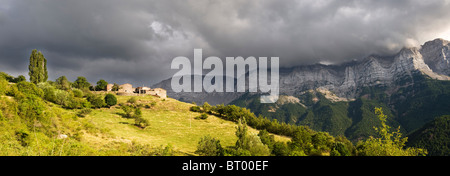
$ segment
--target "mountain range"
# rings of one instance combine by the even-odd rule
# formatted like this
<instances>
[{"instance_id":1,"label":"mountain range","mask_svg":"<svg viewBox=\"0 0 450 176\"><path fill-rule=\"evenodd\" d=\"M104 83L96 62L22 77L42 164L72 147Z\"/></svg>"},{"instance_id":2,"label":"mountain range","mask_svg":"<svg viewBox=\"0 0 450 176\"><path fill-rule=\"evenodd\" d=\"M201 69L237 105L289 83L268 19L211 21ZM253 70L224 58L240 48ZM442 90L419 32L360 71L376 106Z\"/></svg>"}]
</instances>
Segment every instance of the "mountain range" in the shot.
<instances>
[{"instance_id":1,"label":"mountain range","mask_svg":"<svg viewBox=\"0 0 450 176\"><path fill-rule=\"evenodd\" d=\"M280 122L308 126L315 130L329 132L333 135L343 135L354 141L376 134L373 127L379 124L373 112L374 107L381 107L389 117L388 124L395 127L400 126L402 132L409 134L438 117L450 114L450 56L450 42L442 39L437 39L427 42L419 47L404 48L394 55L387 56L373 55L357 60L336 65L317 64L300 66L289 68L280 68L280 97L275 104L260 104L258 93L208 93L204 92L196 93L174 93L170 87L171 78L163 81L153 86L165 88L169 97L188 102L194 102L201 104L206 101L211 104L233 104L248 108L258 115L262 115L271 119L276 119Z\"/></svg>"}]
</instances>

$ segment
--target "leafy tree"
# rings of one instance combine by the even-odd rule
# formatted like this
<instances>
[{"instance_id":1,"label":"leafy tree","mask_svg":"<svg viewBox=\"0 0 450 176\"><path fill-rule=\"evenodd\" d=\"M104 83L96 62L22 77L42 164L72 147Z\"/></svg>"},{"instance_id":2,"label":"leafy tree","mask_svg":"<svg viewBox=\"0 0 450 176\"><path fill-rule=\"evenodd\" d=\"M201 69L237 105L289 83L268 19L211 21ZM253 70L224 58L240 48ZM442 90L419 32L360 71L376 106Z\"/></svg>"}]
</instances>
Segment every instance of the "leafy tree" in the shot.
<instances>
[{"instance_id":1,"label":"leafy tree","mask_svg":"<svg viewBox=\"0 0 450 176\"><path fill-rule=\"evenodd\" d=\"M14 78L12 82L17 83L24 81L26 81L26 80L25 76L21 75L20 75L16 78Z\"/></svg>"},{"instance_id":2,"label":"leafy tree","mask_svg":"<svg viewBox=\"0 0 450 176\"><path fill-rule=\"evenodd\" d=\"M18 91L20 91L22 93L29 95L36 95L38 97L43 97L44 93L41 89L38 88L35 84L28 82L20 82L16 84L17 86Z\"/></svg>"},{"instance_id":3,"label":"leafy tree","mask_svg":"<svg viewBox=\"0 0 450 176\"><path fill-rule=\"evenodd\" d=\"M121 108L124 112L124 117L126 118L130 118L132 117L133 107L128 105L125 105L121 106Z\"/></svg>"},{"instance_id":4,"label":"leafy tree","mask_svg":"<svg viewBox=\"0 0 450 176\"><path fill-rule=\"evenodd\" d=\"M272 150L273 148L273 146L275 142L274 135L270 135L268 131L264 129L262 130L258 133L259 138L260 138L262 143L266 145Z\"/></svg>"},{"instance_id":5,"label":"leafy tree","mask_svg":"<svg viewBox=\"0 0 450 176\"><path fill-rule=\"evenodd\" d=\"M38 87L43 90L44 94L44 97L43 98L48 101L55 103L56 101L56 99L55 88L47 82L42 82L38 84Z\"/></svg>"},{"instance_id":6,"label":"leafy tree","mask_svg":"<svg viewBox=\"0 0 450 176\"><path fill-rule=\"evenodd\" d=\"M150 125L150 122L146 119L142 117L142 112L140 108L138 107L136 107L134 111L134 113L133 117L135 120L135 125L141 128L145 128Z\"/></svg>"},{"instance_id":7,"label":"leafy tree","mask_svg":"<svg viewBox=\"0 0 450 176\"><path fill-rule=\"evenodd\" d=\"M72 95L68 92L63 90L55 90L55 103L63 106L64 107L68 107L71 103L72 99Z\"/></svg>"},{"instance_id":8,"label":"leafy tree","mask_svg":"<svg viewBox=\"0 0 450 176\"><path fill-rule=\"evenodd\" d=\"M267 145L265 145L263 144L258 136L254 134L248 136L248 142L246 145L248 151L250 151L251 155L254 156L269 156L270 154L270 150Z\"/></svg>"},{"instance_id":9,"label":"leafy tree","mask_svg":"<svg viewBox=\"0 0 450 176\"><path fill-rule=\"evenodd\" d=\"M314 148L319 151L322 152L326 152L331 151L331 149L333 146L334 142L334 138L331 136L326 132L319 132L313 135L312 136L311 141L314 145Z\"/></svg>"},{"instance_id":10,"label":"leafy tree","mask_svg":"<svg viewBox=\"0 0 450 176\"><path fill-rule=\"evenodd\" d=\"M312 149L310 148L313 148L312 139L312 135L310 131L306 127L304 128L299 128L294 134L289 145L292 150L304 151L308 151Z\"/></svg>"},{"instance_id":11,"label":"leafy tree","mask_svg":"<svg viewBox=\"0 0 450 176\"><path fill-rule=\"evenodd\" d=\"M212 136L207 135L202 138L201 139L198 144L197 149L195 152L201 156L222 156L224 155L224 151L220 143L220 140L210 137Z\"/></svg>"},{"instance_id":12,"label":"leafy tree","mask_svg":"<svg viewBox=\"0 0 450 176\"><path fill-rule=\"evenodd\" d=\"M120 87L118 84L114 83L112 87L111 91L117 91L121 88Z\"/></svg>"},{"instance_id":13,"label":"leafy tree","mask_svg":"<svg viewBox=\"0 0 450 176\"><path fill-rule=\"evenodd\" d=\"M238 127L237 125L235 134L238 138L237 142L236 143L236 148L240 148L244 149L246 148L245 144L246 146L248 139L247 130L248 132L247 126L245 120L246 119L240 118L238 122Z\"/></svg>"},{"instance_id":14,"label":"leafy tree","mask_svg":"<svg viewBox=\"0 0 450 176\"><path fill-rule=\"evenodd\" d=\"M83 91L82 91L79 89L73 89L72 92L74 96L79 98L83 98L84 94Z\"/></svg>"},{"instance_id":15,"label":"leafy tree","mask_svg":"<svg viewBox=\"0 0 450 176\"><path fill-rule=\"evenodd\" d=\"M74 89L75 88L82 89L82 90L89 89L89 85L90 87L91 85L87 80L85 77L81 77L81 76L77 78L73 84Z\"/></svg>"},{"instance_id":16,"label":"leafy tree","mask_svg":"<svg viewBox=\"0 0 450 176\"><path fill-rule=\"evenodd\" d=\"M62 77L57 78L55 82L56 88L63 90L69 90L71 86L71 84L65 76L60 76Z\"/></svg>"},{"instance_id":17,"label":"leafy tree","mask_svg":"<svg viewBox=\"0 0 450 176\"><path fill-rule=\"evenodd\" d=\"M8 82L14 82L14 77L6 73L2 72L0 72L0 77L2 77Z\"/></svg>"},{"instance_id":18,"label":"leafy tree","mask_svg":"<svg viewBox=\"0 0 450 176\"><path fill-rule=\"evenodd\" d=\"M105 98L105 102L107 106L113 106L117 104L117 99L115 95L111 94L106 94Z\"/></svg>"},{"instance_id":19,"label":"leafy tree","mask_svg":"<svg viewBox=\"0 0 450 176\"><path fill-rule=\"evenodd\" d=\"M102 79L98 81L96 86L95 89L95 90L99 91L100 90L106 90L108 82L106 82L106 81Z\"/></svg>"},{"instance_id":20,"label":"leafy tree","mask_svg":"<svg viewBox=\"0 0 450 176\"><path fill-rule=\"evenodd\" d=\"M382 108L375 108L375 113L378 117L381 122L381 127L379 128L374 127L377 132L378 132L380 137L376 138L370 136L370 138L365 141L361 142L360 140L357 145L358 155L367 156L411 156L426 155L427 151L423 149L419 148L408 148L404 149L405 143L407 141L407 137L403 138L400 132L400 126L397 130L390 132L390 126L386 125L387 116L383 114Z\"/></svg>"},{"instance_id":21,"label":"leafy tree","mask_svg":"<svg viewBox=\"0 0 450 176\"><path fill-rule=\"evenodd\" d=\"M96 108L100 108L105 106L105 102L103 97L99 95L92 94L87 97L87 100L91 103L92 107Z\"/></svg>"},{"instance_id":22,"label":"leafy tree","mask_svg":"<svg viewBox=\"0 0 450 176\"><path fill-rule=\"evenodd\" d=\"M270 150L267 146L263 144L258 136L253 134L252 135L248 135L247 133L248 129L247 130L247 125L244 118L240 118L238 121L238 125L236 128L236 133L235 133L238 138L237 142L236 143L236 148L238 151L241 150L247 151L253 156L266 156L270 155Z\"/></svg>"},{"instance_id":23,"label":"leafy tree","mask_svg":"<svg viewBox=\"0 0 450 176\"><path fill-rule=\"evenodd\" d=\"M287 144L283 142L277 141L273 144L273 148L271 153L276 156L289 156L290 152L290 151Z\"/></svg>"},{"instance_id":24,"label":"leafy tree","mask_svg":"<svg viewBox=\"0 0 450 176\"><path fill-rule=\"evenodd\" d=\"M46 68L47 61L46 59L40 51L39 52L35 49L31 52L30 59L29 70L30 82L36 84L40 82L44 82L47 81L48 77L47 66Z\"/></svg>"},{"instance_id":25,"label":"leafy tree","mask_svg":"<svg viewBox=\"0 0 450 176\"><path fill-rule=\"evenodd\" d=\"M40 120L43 117L45 108L42 99L34 95L27 95L27 96L19 101L18 112L19 115L24 118L28 120L27 122L31 123L32 121L29 120Z\"/></svg>"}]
</instances>

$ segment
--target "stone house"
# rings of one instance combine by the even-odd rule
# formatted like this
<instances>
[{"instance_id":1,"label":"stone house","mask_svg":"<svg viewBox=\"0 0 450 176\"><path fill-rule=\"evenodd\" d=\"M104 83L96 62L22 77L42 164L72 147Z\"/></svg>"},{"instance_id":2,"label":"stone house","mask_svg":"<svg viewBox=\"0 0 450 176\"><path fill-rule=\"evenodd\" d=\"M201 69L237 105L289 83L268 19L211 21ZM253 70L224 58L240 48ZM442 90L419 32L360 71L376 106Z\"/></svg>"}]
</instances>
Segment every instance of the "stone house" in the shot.
<instances>
[{"instance_id":1,"label":"stone house","mask_svg":"<svg viewBox=\"0 0 450 176\"><path fill-rule=\"evenodd\" d=\"M136 88L136 89L135 93L141 94L145 94L150 95L157 96L161 98L167 98L167 95L166 90L162 89L163 88L158 88L152 89L148 87L140 87Z\"/></svg>"},{"instance_id":2,"label":"stone house","mask_svg":"<svg viewBox=\"0 0 450 176\"><path fill-rule=\"evenodd\" d=\"M131 84L127 83L125 84L119 85L119 89L117 92L118 95L150 95L157 96L161 98L167 98L167 93L165 89L159 88L152 89L149 87L144 87L146 86L134 88L133 87ZM112 91L113 84L108 84L107 87L107 92Z\"/></svg>"},{"instance_id":3,"label":"stone house","mask_svg":"<svg viewBox=\"0 0 450 176\"><path fill-rule=\"evenodd\" d=\"M132 85L128 83L124 84L123 84L119 86L119 88L118 92L121 93L134 93L135 88L134 90L132 86Z\"/></svg>"}]
</instances>

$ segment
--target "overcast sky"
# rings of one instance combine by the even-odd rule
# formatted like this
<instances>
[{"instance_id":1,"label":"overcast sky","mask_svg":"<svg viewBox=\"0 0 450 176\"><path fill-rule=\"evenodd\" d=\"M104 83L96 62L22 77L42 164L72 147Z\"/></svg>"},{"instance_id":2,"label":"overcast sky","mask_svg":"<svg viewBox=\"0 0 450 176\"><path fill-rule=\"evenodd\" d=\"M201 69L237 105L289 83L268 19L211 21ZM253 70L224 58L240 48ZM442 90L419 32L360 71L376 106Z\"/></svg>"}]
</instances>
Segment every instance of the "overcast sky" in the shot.
<instances>
[{"instance_id":1,"label":"overcast sky","mask_svg":"<svg viewBox=\"0 0 450 176\"><path fill-rule=\"evenodd\" d=\"M295 1L273 0L160 0L156 1L146 0L0 0L0 70L16 76L20 74L27 76L29 58L32 48L42 51L48 62L49 79L53 80L65 74L72 82L79 76L85 76L92 84L100 79L121 84L127 82L139 85L151 85L172 76L175 70L170 70L170 63L174 57L184 56L193 59L193 48L202 48L204 58L213 55L222 58L229 56L280 57L280 65L286 67L320 62L327 63L339 63L363 57L372 54L393 54L403 47L418 46L426 41L438 38L450 39L450 0L376 0L372 1L352 0L311 0Z\"/></svg>"}]
</instances>

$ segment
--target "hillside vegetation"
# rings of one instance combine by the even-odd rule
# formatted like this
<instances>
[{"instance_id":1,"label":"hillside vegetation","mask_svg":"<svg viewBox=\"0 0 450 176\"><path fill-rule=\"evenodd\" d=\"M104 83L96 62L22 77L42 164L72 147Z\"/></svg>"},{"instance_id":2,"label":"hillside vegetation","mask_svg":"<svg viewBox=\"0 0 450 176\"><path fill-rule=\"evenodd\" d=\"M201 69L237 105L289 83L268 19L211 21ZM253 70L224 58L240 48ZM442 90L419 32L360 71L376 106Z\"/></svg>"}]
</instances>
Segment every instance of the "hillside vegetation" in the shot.
<instances>
[{"instance_id":1,"label":"hillside vegetation","mask_svg":"<svg viewBox=\"0 0 450 176\"><path fill-rule=\"evenodd\" d=\"M427 149L430 155L435 156L450 156L450 115L445 115L435 119L431 122L428 123L421 128L409 135L409 141L406 146L414 147L418 147L422 148Z\"/></svg>"},{"instance_id":2,"label":"hillside vegetation","mask_svg":"<svg viewBox=\"0 0 450 176\"><path fill-rule=\"evenodd\" d=\"M195 120L199 113L188 111L192 104L185 103L172 99L162 99L151 96L117 96L118 105L109 107L95 108L89 100L89 96L104 97L102 93L92 94L88 91L84 92L85 96L81 98L75 97L71 91L63 91L68 94L65 101L55 100L56 104L47 100L52 98L49 94L58 95L59 90L50 85L36 85L28 82L10 83L2 75L1 79L0 110L0 128L2 141L0 148L0 155L130 155L194 155L198 142L203 136L208 135L219 139L224 146L234 145L237 139L235 135L236 123L228 121L212 116L205 120ZM123 111L120 107L127 104L130 98L136 98L135 104L142 107L142 117L148 120L150 125L143 129L135 124L135 119L123 117ZM290 138L276 135L275 140L287 142ZM258 134L257 130L250 128L249 133ZM91 102L95 102L95 98L91 98ZM49 92L50 88L54 92Z\"/></svg>"},{"instance_id":3,"label":"hillside vegetation","mask_svg":"<svg viewBox=\"0 0 450 176\"><path fill-rule=\"evenodd\" d=\"M360 140L366 139L370 136L378 136L373 127L380 127L380 122L374 113L374 107L382 107L385 114L389 116L386 123L391 126L396 127L400 126L401 133L409 134L415 131L427 123L440 116L450 114L450 81L435 80L423 75L415 74L409 82L398 82L398 88L392 90L387 87L381 86L365 87L361 89L361 95L354 100L342 101L333 101L329 99L322 93L318 91L309 91L297 95L291 96L281 95L280 99L284 97L290 97L298 100L298 102L290 102L270 104L263 104L259 102L259 95L246 94L231 103L238 106L248 108L256 114L261 115L282 122L294 125L307 126L316 131L325 131L335 136L343 135L355 143Z\"/></svg>"},{"instance_id":4,"label":"hillside vegetation","mask_svg":"<svg viewBox=\"0 0 450 176\"><path fill-rule=\"evenodd\" d=\"M313 108L295 110L295 106L285 105L286 113L290 113L291 120L274 118L270 119L260 115L256 115L249 109L231 105L210 106L207 102L200 106L184 103L168 98L163 99L148 95L140 96L118 96L106 91L107 81L100 79L94 87L83 77L79 77L72 83L64 75L53 81L48 81L46 65L47 61L41 52L33 51L30 57L29 74L31 82L27 82L24 76L14 77L0 71L0 145L0 155L49 156L121 155L144 156L198 155L205 156L293 156L329 155L333 156L402 155L411 156L426 155L428 151L418 148L404 148L408 138L403 138L399 128L393 132L387 123L388 116L384 115L382 109L371 107L374 103L362 99L355 106L375 108L376 121L368 117L371 111L355 111L353 116L357 121L345 119L345 109L353 106L345 103L332 103L319 94L311 95L302 107L308 106ZM356 122L365 128L373 127L378 136L372 136L367 140L359 140L356 146L341 134L348 132L341 127L354 127ZM253 107L272 110L280 107L268 107L254 101ZM296 113L305 113L305 117L294 119ZM298 101L294 98L287 98L287 102ZM341 124L337 128L329 124ZM324 128L333 133L322 132ZM285 122L293 122L298 124L289 124Z\"/></svg>"}]
</instances>

